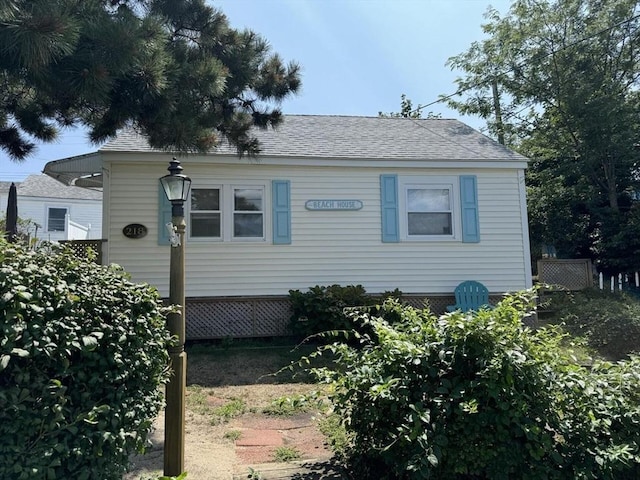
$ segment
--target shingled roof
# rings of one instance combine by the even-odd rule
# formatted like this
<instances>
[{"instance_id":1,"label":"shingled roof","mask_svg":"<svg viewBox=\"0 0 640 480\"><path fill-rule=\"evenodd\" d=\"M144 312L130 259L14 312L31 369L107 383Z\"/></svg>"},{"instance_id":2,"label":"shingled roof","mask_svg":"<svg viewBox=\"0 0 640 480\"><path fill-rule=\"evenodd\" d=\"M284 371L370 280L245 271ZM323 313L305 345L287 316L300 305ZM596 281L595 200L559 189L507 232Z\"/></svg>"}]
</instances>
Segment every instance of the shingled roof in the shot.
<instances>
[{"instance_id":1,"label":"shingled roof","mask_svg":"<svg viewBox=\"0 0 640 480\"><path fill-rule=\"evenodd\" d=\"M299 115L285 115L282 124L275 129L262 130L258 129L253 130L261 145L261 157L300 157L362 159L446 160L492 160L523 161L525 158L457 120L449 119L418 119L374 117ZM100 150L104 152L162 152L150 147L145 138L129 129L120 133L117 138L105 144ZM236 149L224 141L212 154L236 155Z\"/></svg>"},{"instance_id":2,"label":"shingled roof","mask_svg":"<svg viewBox=\"0 0 640 480\"><path fill-rule=\"evenodd\" d=\"M94 189L90 189L73 186L68 186L46 175L29 175L25 180L17 185L18 196L27 197L36 197L83 200L102 200L102 192Z\"/></svg>"},{"instance_id":3,"label":"shingled roof","mask_svg":"<svg viewBox=\"0 0 640 480\"><path fill-rule=\"evenodd\" d=\"M417 119L377 117L296 115L285 115L283 123L275 129L252 129L260 144L260 158L305 159L324 159L337 160L431 162L442 164L450 162L488 164L501 166L501 164L526 165L527 158L509 149L457 120L447 119ZM44 173L66 184L84 187L102 187L103 154L118 153L168 153L162 150L151 148L145 137L131 129L120 131L116 138L106 143L97 152L49 162L45 165ZM220 145L207 155L237 156L237 149L223 140Z\"/></svg>"}]
</instances>

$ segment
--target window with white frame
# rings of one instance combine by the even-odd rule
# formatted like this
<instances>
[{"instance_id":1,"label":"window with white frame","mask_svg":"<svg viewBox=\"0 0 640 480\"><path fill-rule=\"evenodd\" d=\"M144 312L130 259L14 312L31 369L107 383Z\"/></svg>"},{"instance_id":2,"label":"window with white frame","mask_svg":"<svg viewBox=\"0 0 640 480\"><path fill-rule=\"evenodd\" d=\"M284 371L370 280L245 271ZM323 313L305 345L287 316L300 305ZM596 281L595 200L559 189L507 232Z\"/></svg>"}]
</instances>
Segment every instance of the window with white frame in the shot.
<instances>
[{"instance_id":1,"label":"window with white frame","mask_svg":"<svg viewBox=\"0 0 640 480\"><path fill-rule=\"evenodd\" d=\"M459 217L456 213L456 208L458 193L455 182L447 177L436 177L432 178L414 178L402 183L401 196L402 212L402 233L405 240L449 240L458 238L459 226L458 228Z\"/></svg>"},{"instance_id":2,"label":"window with white frame","mask_svg":"<svg viewBox=\"0 0 640 480\"><path fill-rule=\"evenodd\" d=\"M190 236L194 238L222 238L221 188L193 188L191 191L190 214Z\"/></svg>"},{"instance_id":3,"label":"window with white frame","mask_svg":"<svg viewBox=\"0 0 640 480\"><path fill-rule=\"evenodd\" d=\"M215 239L225 241L232 241L265 240L265 185L238 186L234 185L220 185L208 188L191 187L190 216L190 237L194 239Z\"/></svg>"},{"instance_id":4,"label":"window with white frame","mask_svg":"<svg viewBox=\"0 0 640 480\"><path fill-rule=\"evenodd\" d=\"M242 187L240 188L233 188L233 238L264 238L264 188L256 187Z\"/></svg>"},{"instance_id":5,"label":"window with white frame","mask_svg":"<svg viewBox=\"0 0 640 480\"><path fill-rule=\"evenodd\" d=\"M65 218L68 212L68 208L64 207L48 207L47 212L47 231L52 232L65 232Z\"/></svg>"}]
</instances>

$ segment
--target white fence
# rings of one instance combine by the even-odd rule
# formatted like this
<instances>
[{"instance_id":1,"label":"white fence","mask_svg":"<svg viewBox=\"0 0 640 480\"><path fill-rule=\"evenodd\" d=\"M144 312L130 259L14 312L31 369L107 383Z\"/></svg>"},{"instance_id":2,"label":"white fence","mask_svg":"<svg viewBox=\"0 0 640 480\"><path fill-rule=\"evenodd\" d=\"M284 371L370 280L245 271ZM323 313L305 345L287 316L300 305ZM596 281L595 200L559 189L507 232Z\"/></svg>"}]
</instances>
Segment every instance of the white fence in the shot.
<instances>
[{"instance_id":1,"label":"white fence","mask_svg":"<svg viewBox=\"0 0 640 480\"><path fill-rule=\"evenodd\" d=\"M66 240L85 240L89 239L89 233L91 230L91 224L85 226L71 220L69 214L65 214L65 224Z\"/></svg>"},{"instance_id":2,"label":"white fence","mask_svg":"<svg viewBox=\"0 0 640 480\"><path fill-rule=\"evenodd\" d=\"M640 275L639 271L634 273L624 274L605 275L602 273L598 273L598 285L601 290L620 291L635 289L640 289Z\"/></svg>"},{"instance_id":3,"label":"white fence","mask_svg":"<svg viewBox=\"0 0 640 480\"><path fill-rule=\"evenodd\" d=\"M595 271L589 259L567 259L545 258L537 261L538 279L540 283L545 284L562 286L565 290L576 291L593 287L610 291L632 291L640 294L640 272L622 273L610 275Z\"/></svg>"}]
</instances>

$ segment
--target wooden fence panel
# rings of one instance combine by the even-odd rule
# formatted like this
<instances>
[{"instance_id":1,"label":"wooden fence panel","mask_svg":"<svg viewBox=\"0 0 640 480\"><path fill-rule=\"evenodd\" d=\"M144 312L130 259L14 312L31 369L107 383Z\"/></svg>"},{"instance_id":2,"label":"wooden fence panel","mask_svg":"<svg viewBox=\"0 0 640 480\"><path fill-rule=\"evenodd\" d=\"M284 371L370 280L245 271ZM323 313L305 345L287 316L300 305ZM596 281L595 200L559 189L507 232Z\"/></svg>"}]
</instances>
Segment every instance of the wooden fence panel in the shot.
<instances>
[{"instance_id":1,"label":"wooden fence panel","mask_svg":"<svg viewBox=\"0 0 640 480\"><path fill-rule=\"evenodd\" d=\"M107 240L100 239L95 240L68 240L60 241L60 243L70 248L80 257L85 258L89 258L89 250L91 250L96 256L94 260L96 264L102 264L102 244Z\"/></svg>"},{"instance_id":2,"label":"wooden fence panel","mask_svg":"<svg viewBox=\"0 0 640 480\"><path fill-rule=\"evenodd\" d=\"M538 260L537 264L538 270L538 278L540 283L561 286L568 290L575 291L593 287L593 271L590 259L558 259L546 258Z\"/></svg>"}]
</instances>

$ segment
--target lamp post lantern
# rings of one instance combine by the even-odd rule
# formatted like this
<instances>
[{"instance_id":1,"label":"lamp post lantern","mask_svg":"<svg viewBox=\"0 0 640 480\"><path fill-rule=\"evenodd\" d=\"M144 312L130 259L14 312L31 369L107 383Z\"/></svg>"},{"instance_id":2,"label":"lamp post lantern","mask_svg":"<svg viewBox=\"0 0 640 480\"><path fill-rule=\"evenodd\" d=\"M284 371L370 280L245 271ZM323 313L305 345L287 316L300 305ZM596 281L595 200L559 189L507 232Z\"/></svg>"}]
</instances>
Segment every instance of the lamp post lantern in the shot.
<instances>
[{"instance_id":1,"label":"lamp post lantern","mask_svg":"<svg viewBox=\"0 0 640 480\"><path fill-rule=\"evenodd\" d=\"M184 238L186 226L184 215L184 203L188 198L191 182L190 178L182 174L182 167L177 159L173 158L168 167L169 174L159 179L168 199L172 205L172 223L167 225L171 232L170 277L170 289L169 300L171 304L179 306L179 310L168 315L167 324L170 335L177 338L177 342L169 347L169 352L172 374L166 387L164 458L164 476L179 476L184 470L185 434L185 403L187 355L184 349L185 337L185 275ZM158 228L166 228L160 224Z\"/></svg>"}]
</instances>

